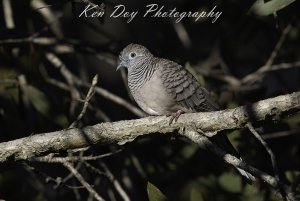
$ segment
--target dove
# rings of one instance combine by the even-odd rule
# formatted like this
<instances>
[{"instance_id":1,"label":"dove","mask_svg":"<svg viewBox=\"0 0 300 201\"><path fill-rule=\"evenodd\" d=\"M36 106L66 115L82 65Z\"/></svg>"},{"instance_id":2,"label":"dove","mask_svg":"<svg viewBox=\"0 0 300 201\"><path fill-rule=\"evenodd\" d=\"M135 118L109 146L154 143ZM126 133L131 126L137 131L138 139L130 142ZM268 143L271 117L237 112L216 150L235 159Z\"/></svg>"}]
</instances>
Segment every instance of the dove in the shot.
<instances>
[{"instance_id":1,"label":"dove","mask_svg":"<svg viewBox=\"0 0 300 201\"><path fill-rule=\"evenodd\" d=\"M199 84L195 78L184 67L177 63L167 59L155 57L146 47L138 44L130 44L122 50L119 56L119 63L117 70L124 66L128 71L128 86L134 99L141 109L143 109L148 115L162 115L171 116L170 121L170 125L173 121L177 121L180 115L184 113L201 112L207 112L220 110L219 106L213 99L205 88ZM221 147L226 149L230 153L240 158L237 151L234 148L228 139L226 135L218 135L218 142L222 141L222 145L218 144ZM256 179L251 174L239 168L236 169L245 177L250 184Z\"/></svg>"}]
</instances>

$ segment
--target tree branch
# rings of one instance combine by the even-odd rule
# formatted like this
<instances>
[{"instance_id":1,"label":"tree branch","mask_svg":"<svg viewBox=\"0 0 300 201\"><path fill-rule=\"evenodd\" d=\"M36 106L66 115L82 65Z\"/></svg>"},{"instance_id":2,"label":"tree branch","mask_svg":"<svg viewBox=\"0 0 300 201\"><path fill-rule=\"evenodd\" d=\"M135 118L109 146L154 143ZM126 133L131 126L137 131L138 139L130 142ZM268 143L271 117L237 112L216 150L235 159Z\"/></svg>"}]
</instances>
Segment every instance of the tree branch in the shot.
<instances>
[{"instance_id":1,"label":"tree branch","mask_svg":"<svg viewBox=\"0 0 300 201\"><path fill-rule=\"evenodd\" d=\"M137 138L137 137L153 133L163 134L178 130L181 135L186 137L200 146L208 149L224 160L227 163L245 170L261 179L276 190L283 189L285 193L281 195L285 200L294 201L295 199L294 194L290 187L280 182L274 177L246 164L237 158L225 152L209 140L210 137L223 130L240 128L245 127L249 122L260 121L270 119L277 119L284 115L289 115L300 111L300 92L280 96L260 101L251 105L214 112L182 114L177 122L169 125L169 119L163 116L157 117L148 117L135 120L130 120L115 122L108 122L82 128L75 128L46 133L38 134L7 142L0 143L0 164L9 160L25 160L34 161L40 155L73 149L86 147L95 144L103 145L114 144L124 144Z\"/></svg>"},{"instance_id":2,"label":"tree branch","mask_svg":"<svg viewBox=\"0 0 300 201\"><path fill-rule=\"evenodd\" d=\"M163 116L155 117L152 116L135 120L130 120L115 122L100 123L92 126L88 126L80 129L78 128L62 130L48 133L37 134L7 142L0 143L0 162L4 162L10 159L15 160L24 160L44 154L89 146L95 144L105 145L112 144L117 144L121 145L131 141L140 136L153 133L158 133L163 134L178 130L182 128L191 126L201 130L208 136L213 136L218 132L224 130L245 127L248 122L279 118L283 114L291 114L300 111L300 92L284 95L260 101L249 106L244 106L236 108L213 112L184 114L180 116L178 122L168 125L169 119Z\"/></svg>"}]
</instances>

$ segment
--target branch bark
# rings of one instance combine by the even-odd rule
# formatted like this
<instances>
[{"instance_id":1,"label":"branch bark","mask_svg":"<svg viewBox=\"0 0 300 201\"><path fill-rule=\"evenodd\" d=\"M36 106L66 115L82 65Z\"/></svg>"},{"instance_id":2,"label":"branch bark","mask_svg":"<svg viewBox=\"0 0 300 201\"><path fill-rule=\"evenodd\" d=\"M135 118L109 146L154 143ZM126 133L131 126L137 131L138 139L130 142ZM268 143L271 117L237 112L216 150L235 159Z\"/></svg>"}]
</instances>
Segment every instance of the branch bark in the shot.
<instances>
[{"instance_id":1,"label":"branch bark","mask_svg":"<svg viewBox=\"0 0 300 201\"><path fill-rule=\"evenodd\" d=\"M187 127L192 127L200 130L210 137L223 130L245 127L248 122L259 121L269 119L276 119L285 114L291 114L300 111L300 92L296 92L291 94L283 95L273 98L263 100L248 106L244 106L220 111L203 113L192 113L180 115L178 122L168 125L169 119L163 116L156 117L152 116L134 120L127 120L123 121L102 123L82 128L75 128L46 133L37 134L7 142L0 143L0 164L9 160L26 160L36 156L43 155L49 153L84 147L96 144L100 145L117 144L121 145L132 141L138 137L153 133L163 134L175 131Z\"/></svg>"}]
</instances>

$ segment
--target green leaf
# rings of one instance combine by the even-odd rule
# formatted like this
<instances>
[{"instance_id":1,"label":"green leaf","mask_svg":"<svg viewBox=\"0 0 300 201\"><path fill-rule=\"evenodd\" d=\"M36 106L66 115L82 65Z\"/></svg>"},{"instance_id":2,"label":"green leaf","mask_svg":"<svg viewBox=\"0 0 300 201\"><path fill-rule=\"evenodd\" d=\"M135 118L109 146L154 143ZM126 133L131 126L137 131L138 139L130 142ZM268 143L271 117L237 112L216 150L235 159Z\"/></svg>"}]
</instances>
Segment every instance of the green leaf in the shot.
<instances>
[{"instance_id":1,"label":"green leaf","mask_svg":"<svg viewBox=\"0 0 300 201\"><path fill-rule=\"evenodd\" d=\"M252 6L249 11L250 12L255 14L259 16L266 16L274 13L284 8L295 1L296 0L273 0L266 2L263 1L265 0L257 0Z\"/></svg>"},{"instance_id":2,"label":"green leaf","mask_svg":"<svg viewBox=\"0 0 300 201\"><path fill-rule=\"evenodd\" d=\"M236 147L240 144L240 141L236 140L241 134L241 131L239 130L235 130L231 132L227 135L231 143Z\"/></svg>"},{"instance_id":3,"label":"green leaf","mask_svg":"<svg viewBox=\"0 0 300 201\"><path fill-rule=\"evenodd\" d=\"M246 185L243 191L243 193L241 199L241 200L254 201L263 201L264 199L264 192L262 191L258 191L256 187L253 185Z\"/></svg>"},{"instance_id":4,"label":"green leaf","mask_svg":"<svg viewBox=\"0 0 300 201\"><path fill-rule=\"evenodd\" d=\"M199 83L204 86L205 86L205 80L203 76L197 73L195 69L193 68L192 67L189 63L186 63L185 66L186 69L195 77L198 82Z\"/></svg>"},{"instance_id":5,"label":"green leaf","mask_svg":"<svg viewBox=\"0 0 300 201\"><path fill-rule=\"evenodd\" d=\"M292 183L299 173L299 171L285 171L285 175L288 180L288 181Z\"/></svg>"},{"instance_id":6,"label":"green leaf","mask_svg":"<svg viewBox=\"0 0 300 201\"><path fill-rule=\"evenodd\" d=\"M219 178L219 183L222 188L228 192L233 193L237 193L241 192L242 188L242 186L241 177L232 173L223 173Z\"/></svg>"},{"instance_id":7,"label":"green leaf","mask_svg":"<svg viewBox=\"0 0 300 201\"><path fill-rule=\"evenodd\" d=\"M149 182L147 184L147 190L149 201L168 201L168 200L164 194L156 187L153 184Z\"/></svg>"},{"instance_id":8,"label":"green leaf","mask_svg":"<svg viewBox=\"0 0 300 201\"><path fill-rule=\"evenodd\" d=\"M209 188L214 188L217 184L218 180L217 182L217 177L215 175L211 174L208 174L210 175L205 175L207 176L203 177L198 178L198 182L202 185Z\"/></svg>"},{"instance_id":9,"label":"green leaf","mask_svg":"<svg viewBox=\"0 0 300 201\"><path fill-rule=\"evenodd\" d=\"M190 201L204 201L203 196L202 197L201 191L200 193L197 189L193 188L192 189L190 195Z\"/></svg>"},{"instance_id":10,"label":"green leaf","mask_svg":"<svg viewBox=\"0 0 300 201\"><path fill-rule=\"evenodd\" d=\"M194 155L197 151L199 147L195 145L191 144L193 145L185 146L183 147L181 151L181 154L184 159L190 159L193 155L194 157Z\"/></svg>"},{"instance_id":11,"label":"green leaf","mask_svg":"<svg viewBox=\"0 0 300 201\"><path fill-rule=\"evenodd\" d=\"M49 116L50 104L45 94L41 91L33 86L26 84L21 86L23 87L22 88L25 96L27 100L31 102L35 109L45 116Z\"/></svg>"}]
</instances>

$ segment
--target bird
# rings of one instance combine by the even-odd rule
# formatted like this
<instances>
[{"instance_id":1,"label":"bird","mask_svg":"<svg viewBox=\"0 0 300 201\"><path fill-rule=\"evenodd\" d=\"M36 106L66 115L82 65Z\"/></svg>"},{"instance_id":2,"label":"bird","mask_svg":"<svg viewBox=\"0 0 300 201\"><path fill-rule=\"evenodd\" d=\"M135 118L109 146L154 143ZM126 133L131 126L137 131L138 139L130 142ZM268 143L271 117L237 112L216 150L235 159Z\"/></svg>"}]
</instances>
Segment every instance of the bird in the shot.
<instances>
[{"instance_id":1,"label":"bird","mask_svg":"<svg viewBox=\"0 0 300 201\"><path fill-rule=\"evenodd\" d=\"M119 65L117 66L117 70L123 67L127 68L128 76L127 75L129 89L134 99L140 108L148 114L157 116L162 115L171 116L169 123L176 122L181 114L185 113L200 112L207 112L220 110L220 107L205 88L199 84L192 74L187 71L183 66L173 61L167 59L155 57L147 48L139 44L129 44L119 53ZM230 142L226 135L217 135L218 139L217 142L221 142L219 146L235 156L240 158L238 153ZM245 178L248 183L251 183L255 181L255 177L249 173L241 169L236 167L240 174Z\"/></svg>"}]
</instances>

